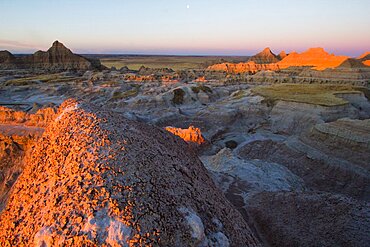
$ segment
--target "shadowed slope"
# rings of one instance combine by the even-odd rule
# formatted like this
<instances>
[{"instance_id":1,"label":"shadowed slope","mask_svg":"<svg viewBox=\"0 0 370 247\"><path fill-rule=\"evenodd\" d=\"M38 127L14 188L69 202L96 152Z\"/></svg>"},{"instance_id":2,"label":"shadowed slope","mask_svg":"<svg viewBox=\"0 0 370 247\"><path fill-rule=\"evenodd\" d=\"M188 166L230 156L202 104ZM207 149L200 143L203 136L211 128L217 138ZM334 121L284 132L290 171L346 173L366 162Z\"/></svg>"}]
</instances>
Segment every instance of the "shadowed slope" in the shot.
<instances>
[{"instance_id":1,"label":"shadowed slope","mask_svg":"<svg viewBox=\"0 0 370 247\"><path fill-rule=\"evenodd\" d=\"M280 61L280 59L269 49L271 48L265 48L263 51L253 56L249 59L249 61L253 61L258 64L265 64L276 63Z\"/></svg>"}]
</instances>

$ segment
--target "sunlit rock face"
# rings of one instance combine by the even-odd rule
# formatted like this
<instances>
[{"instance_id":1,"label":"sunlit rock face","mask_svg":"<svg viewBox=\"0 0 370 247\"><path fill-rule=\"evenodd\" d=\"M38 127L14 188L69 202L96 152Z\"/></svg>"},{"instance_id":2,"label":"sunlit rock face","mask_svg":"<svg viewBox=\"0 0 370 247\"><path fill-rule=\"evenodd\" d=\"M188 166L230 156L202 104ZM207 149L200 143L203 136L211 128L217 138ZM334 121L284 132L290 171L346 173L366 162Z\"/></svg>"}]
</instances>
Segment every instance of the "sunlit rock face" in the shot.
<instances>
[{"instance_id":1,"label":"sunlit rock face","mask_svg":"<svg viewBox=\"0 0 370 247\"><path fill-rule=\"evenodd\" d=\"M272 70L272 71L280 69L278 65L276 63L270 64L257 64L253 61L248 61L250 62L234 64L236 63L224 63L212 65L207 68L208 71L224 71L230 73L254 73L263 70Z\"/></svg>"},{"instance_id":2,"label":"sunlit rock face","mask_svg":"<svg viewBox=\"0 0 370 247\"><path fill-rule=\"evenodd\" d=\"M330 68L335 68L341 65L345 61L350 57L344 56L336 56L336 55L327 53L323 48L311 48L304 52L300 53L293 52L288 55L283 52L278 56L274 55L267 47L264 51L252 57L250 62L242 63L225 63L215 64L208 67L207 70L212 71L224 71L230 73L254 73L258 71L265 70L270 70L272 71L284 69L291 67L311 67L315 70L324 70ZM279 59L283 59L280 62Z\"/></svg>"},{"instance_id":3,"label":"sunlit rock face","mask_svg":"<svg viewBox=\"0 0 370 247\"><path fill-rule=\"evenodd\" d=\"M52 121L53 121L56 116L56 108L51 107L47 107L40 109L36 110L36 112L32 114L33 113L27 113L23 111L16 111L12 109L5 107L0 106L0 124L6 124L10 125L15 124L19 124L29 126L45 127L46 126Z\"/></svg>"},{"instance_id":4,"label":"sunlit rock face","mask_svg":"<svg viewBox=\"0 0 370 247\"><path fill-rule=\"evenodd\" d=\"M327 53L323 48L311 48L306 51L302 53L291 53L278 63L279 67L282 69L295 66L299 67L302 66L311 66L317 70L323 70L329 68L333 68L337 67L345 61L349 57L345 56L336 56L332 54Z\"/></svg>"},{"instance_id":5,"label":"sunlit rock face","mask_svg":"<svg viewBox=\"0 0 370 247\"><path fill-rule=\"evenodd\" d=\"M178 136L187 142L201 144L205 142L204 138L202 136L201 131L200 129L190 125L188 129L184 129L173 127L166 127L166 130L177 136Z\"/></svg>"},{"instance_id":6,"label":"sunlit rock face","mask_svg":"<svg viewBox=\"0 0 370 247\"><path fill-rule=\"evenodd\" d=\"M225 198L220 190L216 188L199 159L189 151L186 143L164 130L141 123L125 119L119 113L107 112L88 104L70 100L62 104L54 121L49 125L31 153L24 161L25 168L13 188L5 209L0 216L0 242L7 246L159 246L260 246L259 242L241 216Z\"/></svg>"}]
</instances>

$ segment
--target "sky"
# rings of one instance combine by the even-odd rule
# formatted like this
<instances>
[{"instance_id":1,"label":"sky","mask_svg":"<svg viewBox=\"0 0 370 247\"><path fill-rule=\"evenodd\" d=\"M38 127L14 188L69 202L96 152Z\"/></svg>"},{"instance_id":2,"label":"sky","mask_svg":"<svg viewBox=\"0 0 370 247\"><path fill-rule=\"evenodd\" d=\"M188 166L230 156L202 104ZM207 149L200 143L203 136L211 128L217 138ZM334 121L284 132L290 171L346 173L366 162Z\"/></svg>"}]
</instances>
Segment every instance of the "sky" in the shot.
<instances>
[{"instance_id":1,"label":"sky","mask_svg":"<svg viewBox=\"0 0 370 247\"><path fill-rule=\"evenodd\" d=\"M340 55L357 56L370 50L370 0L204 0L0 0L0 51L5 49L15 53L32 53L38 50L47 50L54 40L59 40L76 53L139 54L204 55L252 55L266 47L270 47L276 54L282 50L302 52L310 47L324 47L328 52Z\"/></svg>"}]
</instances>

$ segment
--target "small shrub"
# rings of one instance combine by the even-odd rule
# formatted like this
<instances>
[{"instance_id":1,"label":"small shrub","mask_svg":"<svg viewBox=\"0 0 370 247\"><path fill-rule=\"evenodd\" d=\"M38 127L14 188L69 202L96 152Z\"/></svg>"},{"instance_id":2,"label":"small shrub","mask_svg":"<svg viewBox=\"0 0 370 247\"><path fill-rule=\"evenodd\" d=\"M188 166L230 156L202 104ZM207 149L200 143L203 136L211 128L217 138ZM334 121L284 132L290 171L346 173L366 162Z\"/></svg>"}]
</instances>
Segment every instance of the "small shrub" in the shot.
<instances>
[{"instance_id":1,"label":"small shrub","mask_svg":"<svg viewBox=\"0 0 370 247\"><path fill-rule=\"evenodd\" d=\"M179 104L183 104L184 97L185 93L182 89L176 89L172 92L174 92L174 96L172 100L173 104L177 105Z\"/></svg>"}]
</instances>

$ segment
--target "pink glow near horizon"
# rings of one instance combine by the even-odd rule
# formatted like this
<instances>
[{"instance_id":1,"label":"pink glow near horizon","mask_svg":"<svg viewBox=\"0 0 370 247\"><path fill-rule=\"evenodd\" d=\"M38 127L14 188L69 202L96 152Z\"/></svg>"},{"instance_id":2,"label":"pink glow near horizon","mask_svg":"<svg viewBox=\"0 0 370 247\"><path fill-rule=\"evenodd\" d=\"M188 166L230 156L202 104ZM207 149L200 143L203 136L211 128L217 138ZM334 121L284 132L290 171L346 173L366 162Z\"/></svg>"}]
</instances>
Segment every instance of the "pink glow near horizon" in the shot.
<instances>
[{"instance_id":1,"label":"pink glow near horizon","mask_svg":"<svg viewBox=\"0 0 370 247\"><path fill-rule=\"evenodd\" d=\"M0 50L6 49L14 53L31 53L40 49L47 50L56 38L77 53L163 54L194 55L252 55L269 46L276 54L283 50L287 52L293 51L302 52L311 47L322 47L330 53L341 55L356 56L370 50L370 32L366 31L370 23L368 12L370 8L370 1L362 0L344 1L322 1L318 0L304 1L283 0L279 1L265 0L256 1L242 0L229 1L223 0L182 0L172 1L168 0L154 1L145 0L137 1L122 1L74 0L56 1L36 0L32 1L20 0L5 0L0 2L2 13L0 17Z\"/></svg>"}]
</instances>

